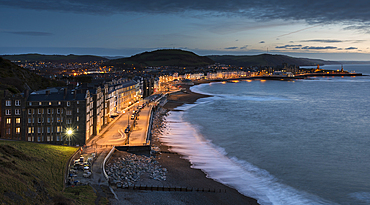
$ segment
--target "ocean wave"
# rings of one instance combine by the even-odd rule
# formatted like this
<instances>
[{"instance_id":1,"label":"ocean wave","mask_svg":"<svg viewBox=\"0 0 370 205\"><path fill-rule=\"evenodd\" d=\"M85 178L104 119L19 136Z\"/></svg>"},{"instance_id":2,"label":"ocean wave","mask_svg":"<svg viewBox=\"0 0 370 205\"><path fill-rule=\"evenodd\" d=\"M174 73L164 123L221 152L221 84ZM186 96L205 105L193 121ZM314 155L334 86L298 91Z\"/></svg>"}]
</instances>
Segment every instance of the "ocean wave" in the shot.
<instances>
[{"instance_id":1,"label":"ocean wave","mask_svg":"<svg viewBox=\"0 0 370 205\"><path fill-rule=\"evenodd\" d=\"M224 148L216 146L209 140L200 135L197 127L182 119L183 112L171 112L167 117L166 134L161 136L161 141L170 146L172 150L182 155L191 162L193 168L200 169L210 178L236 189L243 194L257 199L259 203L263 205L298 204L333 204L318 197L295 189L281 183L267 171L259 168L245 161L241 160L236 157L229 157ZM183 105L181 109L189 108L194 106Z\"/></svg>"}]
</instances>

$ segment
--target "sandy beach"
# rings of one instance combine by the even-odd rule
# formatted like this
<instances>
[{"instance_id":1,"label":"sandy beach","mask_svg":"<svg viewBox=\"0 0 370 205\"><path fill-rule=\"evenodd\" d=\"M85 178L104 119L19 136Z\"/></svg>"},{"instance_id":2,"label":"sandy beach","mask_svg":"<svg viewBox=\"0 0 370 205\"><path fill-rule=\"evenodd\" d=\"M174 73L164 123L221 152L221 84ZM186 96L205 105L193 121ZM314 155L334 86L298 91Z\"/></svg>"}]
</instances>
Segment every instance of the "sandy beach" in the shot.
<instances>
[{"instance_id":1,"label":"sandy beach","mask_svg":"<svg viewBox=\"0 0 370 205\"><path fill-rule=\"evenodd\" d=\"M166 116L167 110L176 110L176 107L180 106L185 103L194 103L197 99L208 96L196 93L192 93L187 85L187 92L182 92L174 93L167 97L168 102L161 108L157 112L153 124L153 135L152 144L158 151L151 159L155 160L156 166L166 169L166 175L165 180L151 178L148 174L141 175L139 179L132 183L136 186L178 187L205 190L205 192L201 191L161 191L139 190L116 188L114 190L119 200L111 200L111 204L200 204L204 205L219 204L236 204L253 205L258 204L255 199L242 195L236 190L206 177L206 174L200 170L191 168L190 162L184 159L178 154L170 151L170 147L163 144L158 138L164 126L163 119ZM113 162L128 155L128 153L116 151L110 161ZM215 192L209 192L206 190L215 190Z\"/></svg>"}]
</instances>

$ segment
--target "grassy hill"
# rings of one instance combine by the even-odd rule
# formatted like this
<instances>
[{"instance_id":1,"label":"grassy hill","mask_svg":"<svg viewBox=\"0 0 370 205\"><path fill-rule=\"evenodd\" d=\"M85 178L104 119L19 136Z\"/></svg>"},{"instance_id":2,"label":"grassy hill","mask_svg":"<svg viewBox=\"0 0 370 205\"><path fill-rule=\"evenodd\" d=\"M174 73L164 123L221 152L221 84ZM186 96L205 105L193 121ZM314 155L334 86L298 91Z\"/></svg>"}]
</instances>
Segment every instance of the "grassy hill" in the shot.
<instances>
[{"instance_id":1,"label":"grassy hill","mask_svg":"<svg viewBox=\"0 0 370 205\"><path fill-rule=\"evenodd\" d=\"M193 67L209 65L215 63L207 57L197 55L191 52L177 49L164 49L162 50L158 50L150 52L146 52L132 56L132 57L116 59L114 60L110 60L104 64L109 65L120 67L127 67L134 66L139 67L154 66L152 67L159 66L166 66Z\"/></svg>"},{"instance_id":2,"label":"grassy hill","mask_svg":"<svg viewBox=\"0 0 370 205\"><path fill-rule=\"evenodd\" d=\"M41 61L45 62L64 63L74 63L72 62L83 63L93 61L102 61L109 60L106 58L97 56L87 55L72 55L74 54L66 55L52 55L32 54L23 54L19 55L5 55L1 56L2 58L7 59L11 61L32 62Z\"/></svg>"},{"instance_id":3,"label":"grassy hill","mask_svg":"<svg viewBox=\"0 0 370 205\"><path fill-rule=\"evenodd\" d=\"M224 55L213 55L208 57L218 63L229 65L249 67L252 66L269 66L273 67L280 66L284 63L287 63L288 65L305 66L314 65L321 64L319 65L328 64L333 64L340 63L331 61L326 61L318 59L298 58L294 58L289 56L281 55L262 54L260 55L255 55L251 56L245 55L240 56Z\"/></svg>"},{"instance_id":4,"label":"grassy hill","mask_svg":"<svg viewBox=\"0 0 370 205\"><path fill-rule=\"evenodd\" d=\"M26 69L22 68L7 60L0 57L0 98L4 97L3 96L2 91L7 90L14 94L22 92L26 89L36 90L43 89L49 87L62 86L65 84L62 82L56 81L49 79L44 78Z\"/></svg>"},{"instance_id":5,"label":"grassy hill","mask_svg":"<svg viewBox=\"0 0 370 205\"><path fill-rule=\"evenodd\" d=\"M74 189L69 188L62 192L65 166L69 158L78 149L71 147L50 145L16 141L6 141L0 140L0 204L55 204L55 202L67 204L93 204L96 197L91 187L81 187L75 188L81 191L80 196L76 198Z\"/></svg>"}]
</instances>

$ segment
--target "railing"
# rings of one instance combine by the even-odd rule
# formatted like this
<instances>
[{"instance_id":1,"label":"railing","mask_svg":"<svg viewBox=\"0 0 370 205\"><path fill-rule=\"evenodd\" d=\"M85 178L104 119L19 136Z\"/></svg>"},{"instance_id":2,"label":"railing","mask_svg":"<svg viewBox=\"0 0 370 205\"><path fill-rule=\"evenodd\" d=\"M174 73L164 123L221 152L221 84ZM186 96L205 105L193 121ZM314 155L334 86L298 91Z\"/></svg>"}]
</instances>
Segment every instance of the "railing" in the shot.
<instances>
[{"instance_id":1,"label":"railing","mask_svg":"<svg viewBox=\"0 0 370 205\"><path fill-rule=\"evenodd\" d=\"M105 158L103 162L102 169L103 169L103 173L106 179L109 181L109 178L107 174L106 175L105 167L106 161L110 159L111 156L115 149L114 145L111 150Z\"/></svg>"}]
</instances>

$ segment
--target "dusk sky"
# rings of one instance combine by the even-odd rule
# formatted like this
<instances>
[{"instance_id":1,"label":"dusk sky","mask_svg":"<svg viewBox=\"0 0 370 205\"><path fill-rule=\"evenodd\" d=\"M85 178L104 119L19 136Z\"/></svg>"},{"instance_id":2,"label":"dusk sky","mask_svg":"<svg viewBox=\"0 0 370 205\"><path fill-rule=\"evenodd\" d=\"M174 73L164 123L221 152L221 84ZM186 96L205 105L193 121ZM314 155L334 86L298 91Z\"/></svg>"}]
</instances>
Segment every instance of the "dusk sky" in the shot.
<instances>
[{"instance_id":1,"label":"dusk sky","mask_svg":"<svg viewBox=\"0 0 370 205\"><path fill-rule=\"evenodd\" d=\"M129 56L146 51L164 48L178 48L192 51L200 55L222 54L241 55L259 54L268 52L274 54L285 54L297 57L319 58L329 60L370 60L370 1L364 0L341 1L337 0L258 0L254 1L248 0L155 0L60 0L56 1L38 0L0 0L0 54L40 53L45 54L88 54L104 56Z\"/></svg>"}]
</instances>

